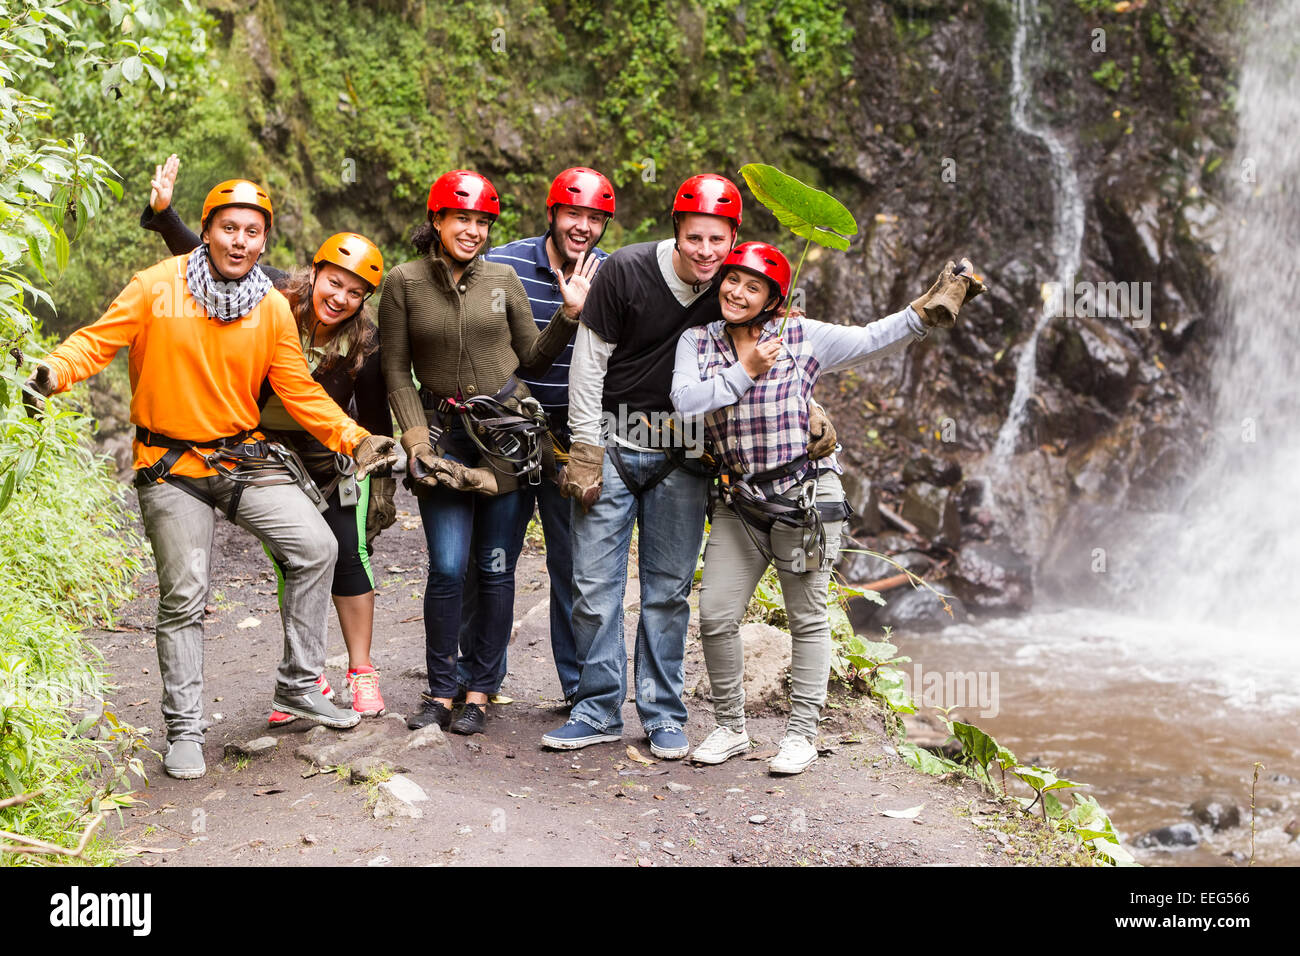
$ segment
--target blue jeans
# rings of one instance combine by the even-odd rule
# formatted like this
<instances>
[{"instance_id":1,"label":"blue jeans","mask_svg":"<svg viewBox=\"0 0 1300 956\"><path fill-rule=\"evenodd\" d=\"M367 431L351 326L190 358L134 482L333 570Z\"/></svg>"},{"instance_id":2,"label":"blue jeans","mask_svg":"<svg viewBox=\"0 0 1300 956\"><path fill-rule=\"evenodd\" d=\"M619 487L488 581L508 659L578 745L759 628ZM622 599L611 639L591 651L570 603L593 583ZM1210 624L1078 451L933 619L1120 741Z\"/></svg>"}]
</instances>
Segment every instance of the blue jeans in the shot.
<instances>
[{"instance_id":1,"label":"blue jeans","mask_svg":"<svg viewBox=\"0 0 1300 956\"><path fill-rule=\"evenodd\" d=\"M622 732L622 707L627 691L627 654L624 636L624 605L628 559L634 522L639 528L639 578L642 602L636 638L634 671L636 706L644 730L682 729L688 716L682 699L684 646L689 618L689 595L702 541L707 491L707 480L677 468L653 488L637 495L624 484L610 457L619 453L632 482L643 483L663 466L663 454L607 449L603 469L603 491L589 513L584 514L578 502L572 503L574 597L572 621L581 673L572 717L608 734Z\"/></svg>"},{"instance_id":2,"label":"blue jeans","mask_svg":"<svg viewBox=\"0 0 1300 956\"><path fill-rule=\"evenodd\" d=\"M475 590L480 624L472 654L466 660L467 691L491 694L496 687L496 676L504 665L504 657L513 622L515 567L519 549L513 542L525 503L519 491L493 496L442 488L422 490L417 498L429 555L429 572L424 598L426 653L430 697L453 698L457 688L457 651L464 593L471 555L476 576Z\"/></svg>"},{"instance_id":3,"label":"blue jeans","mask_svg":"<svg viewBox=\"0 0 1300 956\"><path fill-rule=\"evenodd\" d=\"M513 561L518 559L535 501L541 518L546 550L546 562L550 585L550 642L562 694L567 699L575 694L579 678L579 667L571 622L573 601L573 556L570 521L570 502L561 496L557 485L548 480L535 486L524 484L518 492L523 502L520 518L513 541ZM459 638L461 657L457 665L457 680L463 686L468 686L469 669L466 662L473 653L476 635L482 631L475 586L471 583L467 586ZM499 689L507 674L507 661L505 655L495 679L494 691ZM470 577L475 575L471 566Z\"/></svg>"}]
</instances>

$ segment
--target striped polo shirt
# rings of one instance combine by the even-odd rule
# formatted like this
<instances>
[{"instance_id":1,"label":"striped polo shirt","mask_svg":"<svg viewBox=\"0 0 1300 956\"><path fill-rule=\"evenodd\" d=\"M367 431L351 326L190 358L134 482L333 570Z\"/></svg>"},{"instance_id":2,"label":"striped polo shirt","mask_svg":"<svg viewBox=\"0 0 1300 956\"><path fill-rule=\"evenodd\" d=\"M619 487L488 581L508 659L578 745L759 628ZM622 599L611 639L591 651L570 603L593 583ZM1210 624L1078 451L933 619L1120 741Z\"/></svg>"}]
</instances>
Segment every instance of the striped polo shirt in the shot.
<instances>
[{"instance_id":1,"label":"striped polo shirt","mask_svg":"<svg viewBox=\"0 0 1300 956\"><path fill-rule=\"evenodd\" d=\"M550 231L542 235L518 240L492 249L484 255L486 259L512 266L522 282L539 331L544 330L563 301L547 255L545 244ZM571 341L546 373L536 378L518 376L544 408L557 434L568 436L568 385L573 346ZM597 247L593 252L601 261L609 255Z\"/></svg>"}]
</instances>

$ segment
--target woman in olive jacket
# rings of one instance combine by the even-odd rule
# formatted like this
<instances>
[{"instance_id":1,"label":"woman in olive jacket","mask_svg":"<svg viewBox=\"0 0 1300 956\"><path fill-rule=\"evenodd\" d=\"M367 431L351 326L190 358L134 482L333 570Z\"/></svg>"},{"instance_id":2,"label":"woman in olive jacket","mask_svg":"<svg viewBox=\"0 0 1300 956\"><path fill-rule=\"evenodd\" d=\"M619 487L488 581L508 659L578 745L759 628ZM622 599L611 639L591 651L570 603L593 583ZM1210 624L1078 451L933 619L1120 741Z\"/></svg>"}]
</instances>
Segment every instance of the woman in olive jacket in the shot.
<instances>
[{"instance_id":1,"label":"woman in olive jacket","mask_svg":"<svg viewBox=\"0 0 1300 956\"><path fill-rule=\"evenodd\" d=\"M465 735L483 731L485 710L512 628L516 542L512 541L524 501L517 491L516 468L482 451L482 436L467 431L466 401L491 396L517 412L529 393L513 373L537 374L549 367L576 331L577 322L559 309L544 333L539 334L522 284L511 267L483 260L491 226L500 213L498 194L484 176L458 169L439 178L430 189L427 221L417 228L412 241L423 258L394 267L385 283L379 308L383 371L408 461L408 484L417 496L430 559L424 603L428 689L408 724L413 730L433 723ZM451 707L457 689L456 664L463 592L470 559L474 560L482 632L473 643L465 705L453 719Z\"/></svg>"}]
</instances>

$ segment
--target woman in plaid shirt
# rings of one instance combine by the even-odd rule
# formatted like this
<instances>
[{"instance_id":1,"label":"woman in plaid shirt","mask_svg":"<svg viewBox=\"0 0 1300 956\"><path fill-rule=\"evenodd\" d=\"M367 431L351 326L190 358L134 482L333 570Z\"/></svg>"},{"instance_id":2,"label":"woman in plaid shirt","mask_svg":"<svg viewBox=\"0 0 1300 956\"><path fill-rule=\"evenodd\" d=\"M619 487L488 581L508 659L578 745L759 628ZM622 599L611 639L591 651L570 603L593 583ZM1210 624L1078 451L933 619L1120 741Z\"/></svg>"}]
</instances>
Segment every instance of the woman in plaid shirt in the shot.
<instances>
[{"instance_id":1,"label":"woman in plaid shirt","mask_svg":"<svg viewBox=\"0 0 1300 956\"><path fill-rule=\"evenodd\" d=\"M679 414L704 417L711 452L719 459L732 499L716 502L705 552L700 601L701 636L718 726L691 755L697 763L716 764L748 749L750 742L745 730L742 644L738 625L768 564L776 565L792 636L792 710L778 754L768 764L772 774L799 774L816 759L815 737L830 673L831 643L827 605L830 572L848 516L836 455L813 463L807 459L809 405L816 382L824 372L842 370L897 351L924 337L931 325L950 324L961 304L983 289L949 265L929 293L901 311L864 327L840 326L790 315L781 333L780 306L789 291L791 269L785 257L769 243L749 242L736 247L722 266L719 293L722 319L683 332L677 347L671 397ZM808 519L802 525L770 520L779 512Z\"/></svg>"}]
</instances>

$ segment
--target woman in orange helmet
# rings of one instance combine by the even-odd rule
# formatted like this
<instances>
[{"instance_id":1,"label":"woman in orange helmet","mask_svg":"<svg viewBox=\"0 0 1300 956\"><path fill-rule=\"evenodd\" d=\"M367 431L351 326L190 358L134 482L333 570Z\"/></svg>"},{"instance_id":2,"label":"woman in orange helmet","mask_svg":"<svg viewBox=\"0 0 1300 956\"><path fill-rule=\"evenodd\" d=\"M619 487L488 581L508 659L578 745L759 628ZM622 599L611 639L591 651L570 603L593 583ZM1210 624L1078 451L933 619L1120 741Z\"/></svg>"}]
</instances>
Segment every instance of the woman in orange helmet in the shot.
<instances>
[{"instance_id":1,"label":"woman in orange helmet","mask_svg":"<svg viewBox=\"0 0 1300 956\"><path fill-rule=\"evenodd\" d=\"M384 273L382 253L369 239L354 233L339 233L324 241L313 258L311 267L288 273L263 265L258 266L287 298L296 321L303 350L313 377L345 411L354 405L356 421L375 435L391 436L391 422L378 349L378 332L365 304L378 287ZM260 431L296 452L321 493L321 510L339 544L331 593L350 660L346 680L352 695L352 708L366 717L382 715L386 709L370 657L373 626L375 587L369 561L372 539L395 520L395 482L388 468L356 482L347 465L300 427L266 382L259 397L262 408ZM150 201L141 218L142 227L161 234L174 255L196 248L201 242L172 209L171 200L179 162L175 154L155 170ZM205 201L203 219L205 226L212 210L233 197L222 193L233 181L216 186ZM268 721L273 727L294 720L294 716L272 709ZM327 697L333 693L323 675L318 683Z\"/></svg>"}]
</instances>

